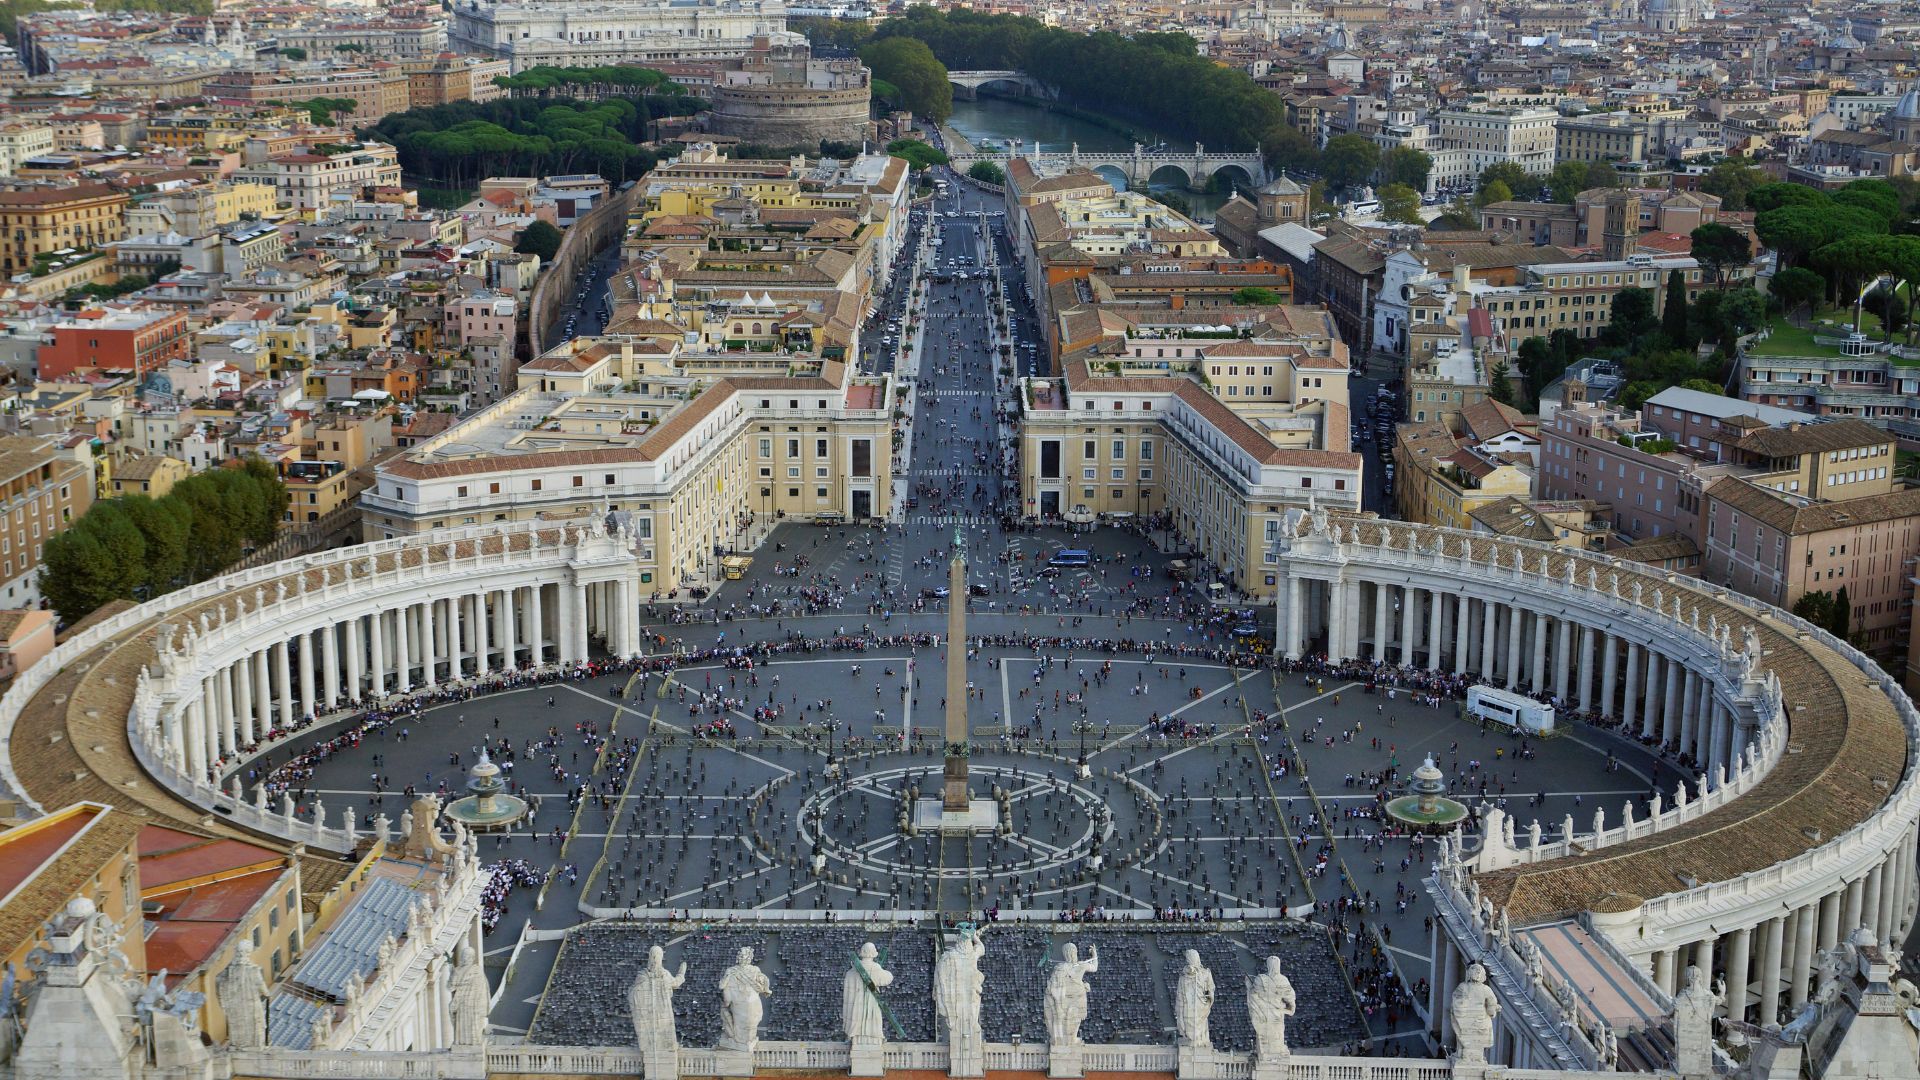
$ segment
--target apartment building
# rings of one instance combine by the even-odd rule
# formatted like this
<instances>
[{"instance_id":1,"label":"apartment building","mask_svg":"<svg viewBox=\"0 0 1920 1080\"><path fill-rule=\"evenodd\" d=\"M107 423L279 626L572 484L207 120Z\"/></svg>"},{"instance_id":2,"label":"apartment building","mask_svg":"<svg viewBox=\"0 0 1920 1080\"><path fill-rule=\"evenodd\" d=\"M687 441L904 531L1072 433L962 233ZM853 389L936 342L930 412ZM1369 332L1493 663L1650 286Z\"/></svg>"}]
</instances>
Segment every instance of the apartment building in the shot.
<instances>
[{"instance_id":1,"label":"apartment building","mask_svg":"<svg viewBox=\"0 0 1920 1080\"><path fill-rule=\"evenodd\" d=\"M102 184L81 184L67 187L39 187L0 192L0 274L10 275L33 269L36 259L66 249L96 249L125 236L125 209L130 199L124 192Z\"/></svg>"},{"instance_id":2,"label":"apartment building","mask_svg":"<svg viewBox=\"0 0 1920 1080\"><path fill-rule=\"evenodd\" d=\"M1019 464L1023 516L1044 520L1084 521L1155 518L1201 556L1216 577L1256 596L1272 595L1277 569L1270 561L1270 540L1287 508L1359 509L1361 458L1348 450L1347 380L1350 361L1330 316L1321 307L1284 307L1173 312L1103 308L1067 318L1108 322L1099 343L1062 358L1063 378L1027 380L1023 388Z\"/></svg>"},{"instance_id":3,"label":"apartment building","mask_svg":"<svg viewBox=\"0 0 1920 1080\"><path fill-rule=\"evenodd\" d=\"M1400 425L1396 430L1393 454L1396 467L1395 492L1399 516L1405 520L1463 529L1472 529L1474 512L1507 498L1526 498L1533 489L1533 470L1522 456L1494 452L1457 436L1445 424L1430 422Z\"/></svg>"},{"instance_id":4,"label":"apartment building","mask_svg":"<svg viewBox=\"0 0 1920 1080\"><path fill-rule=\"evenodd\" d=\"M631 530L645 582L661 594L714 580L719 552L748 544L752 529L782 518L861 521L888 516L891 504L891 379L855 377L841 361L794 363L791 357L713 354L687 349L680 335L664 333L571 341L520 367L517 392L375 467L375 485L360 496L366 537L375 539L458 525L545 517L586 519L613 514Z\"/></svg>"},{"instance_id":5,"label":"apartment building","mask_svg":"<svg viewBox=\"0 0 1920 1080\"><path fill-rule=\"evenodd\" d=\"M506 92L492 81L510 74L511 64L505 60L442 53L403 60L400 65L407 78L408 108L420 108L462 101L481 103L498 99Z\"/></svg>"},{"instance_id":6,"label":"apartment building","mask_svg":"<svg viewBox=\"0 0 1920 1080\"><path fill-rule=\"evenodd\" d=\"M0 435L0 605L7 608L36 607L42 602L38 573L45 540L63 531L92 504L95 484L90 470L62 452L54 441L21 435Z\"/></svg>"},{"instance_id":7,"label":"apartment building","mask_svg":"<svg viewBox=\"0 0 1920 1080\"><path fill-rule=\"evenodd\" d=\"M215 76L205 85L207 95L258 105L284 105L320 98L337 98L355 101L352 122L373 124L389 113L405 111L409 106L409 80L407 71L395 64L379 63L366 68L345 69L317 68L264 71L231 70Z\"/></svg>"},{"instance_id":8,"label":"apartment building","mask_svg":"<svg viewBox=\"0 0 1920 1080\"><path fill-rule=\"evenodd\" d=\"M1863 420L1890 431L1910 447L1920 444L1920 363L1869 339L1853 339L1841 330L1807 330L1778 326L1746 342L1738 352L1739 393L1744 399L1815 416L1846 416Z\"/></svg>"},{"instance_id":9,"label":"apartment building","mask_svg":"<svg viewBox=\"0 0 1920 1080\"><path fill-rule=\"evenodd\" d=\"M55 130L50 124L34 122L17 122L0 125L0 176L13 176L21 163L27 160L53 151L55 147Z\"/></svg>"},{"instance_id":10,"label":"apartment building","mask_svg":"<svg viewBox=\"0 0 1920 1080\"><path fill-rule=\"evenodd\" d=\"M1476 175L1492 164L1511 162L1519 165L1529 173L1543 176L1552 171L1559 114L1552 108L1533 106L1505 108L1468 107L1437 109L1434 119L1441 143L1465 150L1470 171Z\"/></svg>"},{"instance_id":11,"label":"apartment building","mask_svg":"<svg viewBox=\"0 0 1920 1080\"><path fill-rule=\"evenodd\" d=\"M1789 609L1808 592L1848 590L1853 629L1876 654L1899 664L1910 619L1915 558L1920 558L1920 489L1905 489L1898 479L1894 436L1853 418L1812 419L1803 414L1723 396L1671 388L1650 399L1638 414L1588 405L1565 405L1544 425L1539 494L1548 499L1581 498L1612 503L1612 526L1623 539L1685 541L1699 553L1701 577Z\"/></svg>"},{"instance_id":12,"label":"apartment building","mask_svg":"<svg viewBox=\"0 0 1920 1080\"><path fill-rule=\"evenodd\" d=\"M251 162L234 173L233 180L269 185L275 190L279 204L307 214L328 206L337 194L353 194L365 188L398 187L402 178L395 148L387 144L366 142L347 144L314 144L306 150L276 154Z\"/></svg>"},{"instance_id":13,"label":"apartment building","mask_svg":"<svg viewBox=\"0 0 1920 1080\"><path fill-rule=\"evenodd\" d=\"M187 312L176 308L137 303L110 303L81 311L51 327L38 353L38 372L42 379L56 379L84 371L118 372L140 377L175 360L187 360L191 342Z\"/></svg>"},{"instance_id":14,"label":"apartment building","mask_svg":"<svg viewBox=\"0 0 1920 1080\"><path fill-rule=\"evenodd\" d=\"M1634 162L1647 160L1648 132L1646 124L1638 118L1622 114L1609 113L1586 117L1559 117L1555 123L1554 163L1569 161L1591 163Z\"/></svg>"}]
</instances>

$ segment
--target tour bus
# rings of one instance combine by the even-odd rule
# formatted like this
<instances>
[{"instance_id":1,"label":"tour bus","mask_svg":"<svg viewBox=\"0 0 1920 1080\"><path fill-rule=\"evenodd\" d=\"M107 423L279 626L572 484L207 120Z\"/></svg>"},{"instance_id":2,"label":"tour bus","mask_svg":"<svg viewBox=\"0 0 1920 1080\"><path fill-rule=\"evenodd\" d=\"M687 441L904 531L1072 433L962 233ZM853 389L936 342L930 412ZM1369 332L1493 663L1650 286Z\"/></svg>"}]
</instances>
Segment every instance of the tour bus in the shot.
<instances>
[{"instance_id":1,"label":"tour bus","mask_svg":"<svg viewBox=\"0 0 1920 1080\"><path fill-rule=\"evenodd\" d=\"M1048 564L1060 567L1084 567L1090 565L1091 557L1089 551L1077 549L1064 549L1051 557Z\"/></svg>"},{"instance_id":2,"label":"tour bus","mask_svg":"<svg viewBox=\"0 0 1920 1080\"><path fill-rule=\"evenodd\" d=\"M1546 734L1555 728L1554 708L1524 695L1485 685L1475 685L1468 690L1466 709L1468 715L1488 722L1534 734Z\"/></svg>"}]
</instances>

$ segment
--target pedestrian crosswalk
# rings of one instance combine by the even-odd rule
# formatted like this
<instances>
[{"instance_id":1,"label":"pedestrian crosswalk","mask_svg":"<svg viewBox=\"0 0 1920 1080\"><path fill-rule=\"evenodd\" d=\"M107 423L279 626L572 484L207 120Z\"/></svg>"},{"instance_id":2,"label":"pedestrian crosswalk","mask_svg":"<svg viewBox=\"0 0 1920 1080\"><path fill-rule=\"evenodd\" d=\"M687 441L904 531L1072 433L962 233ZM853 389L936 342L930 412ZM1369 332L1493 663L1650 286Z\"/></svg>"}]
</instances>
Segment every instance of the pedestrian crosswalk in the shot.
<instances>
[{"instance_id":1,"label":"pedestrian crosswalk","mask_svg":"<svg viewBox=\"0 0 1920 1080\"><path fill-rule=\"evenodd\" d=\"M986 470L975 468L942 468L940 469L919 469L914 471L914 475L920 477L978 477L987 475Z\"/></svg>"}]
</instances>

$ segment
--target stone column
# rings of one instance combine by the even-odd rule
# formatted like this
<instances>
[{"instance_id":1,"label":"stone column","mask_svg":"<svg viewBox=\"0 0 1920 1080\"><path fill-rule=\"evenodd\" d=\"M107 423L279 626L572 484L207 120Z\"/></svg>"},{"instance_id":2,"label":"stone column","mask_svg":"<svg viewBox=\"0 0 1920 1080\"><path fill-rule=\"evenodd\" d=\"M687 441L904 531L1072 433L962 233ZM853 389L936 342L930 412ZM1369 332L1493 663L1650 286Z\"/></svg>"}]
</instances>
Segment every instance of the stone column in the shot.
<instances>
[{"instance_id":1,"label":"stone column","mask_svg":"<svg viewBox=\"0 0 1920 1080\"><path fill-rule=\"evenodd\" d=\"M1741 928L1730 933L1725 968L1725 977L1728 987L1728 1015L1735 1019L1744 1019L1749 985L1749 957L1752 928Z\"/></svg>"},{"instance_id":2,"label":"stone column","mask_svg":"<svg viewBox=\"0 0 1920 1080\"><path fill-rule=\"evenodd\" d=\"M356 616L346 620L343 625L347 682L346 693L350 700L359 700L363 694L363 664L364 656L361 619Z\"/></svg>"},{"instance_id":3,"label":"stone column","mask_svg":"<svg viewBox=\"0 0 1920 1080\"><path fill-rule=\"evenodd\" d=\"M1554 620L1555 627L1553 655L1555 672L1554 681L1554 694L1557 705L1564 708L1570 699L1571 657L1577 635L1577 628L1571 619L1562 617Z\"/></svg>"},{"instance_id":4,"label":"stone column","mask_svg":"<svg viewBox=\"0 0 1920 1080\"><path fill-rule=\"evenodd\" d=\"M1794 916L1794 942L1791 963L1789 994L1790 1008L1796 1012L1806 1003L1809 990L1809 977L1812 969L1816 930L1817 908L1811 904L1798 908Z\"/></svg>"},{"instance_id":5,"label":"stone column","mask_svg":"<svg viewBox=\"0 0 1920 1080\"><path fill-rule=\"evenodd\" d=\"M1428 615L1428 645L1427 668L1431 671L1438 671L1442 669L1442 659L1444 651L1444 626L1446 607L1444 594L1430 591L1427 595Z\"/></svg>"},{"instance_id":6,"label":"stone column","mask_svg":"<svg viewBox=\"0 0 1920 1080\"><path fill-rule=\"evenodd\" d=\"M1843 935L1847 935L1862 925L1863 906L1865 895L1865 878L1860 878L1846 884L1844 891L1842 926L1841 931Z\"/></svg>"},{"instance_id":7,"label":"stone column","mask_svg":"<svg viewBox=\"0 0 1920 1080\"><path fill-rule=\"evenodd\" d=\"M1708 777L1716 775L1720 766L1726 762L1726 754L1730 739L1728 728L1728 714L1717 700L1712 700L1708 710L1710 732L1707 752L1705 756Z\"/></svg>"},{"instance_id":8,"label":"stone column","mask_svg":"<svg viewBox=\"0 0 1920 1080\"><path fill-rule=\"evenodd\" d=\"M317 717L321 714L322 708L316 697L316 682L314 664L313 633L307 632L299 635L297 656L300 700L300 707L308 713Z\"/></svg>"},{"instance_id":9,"label":"stone column","mask_svg":"<svg viewBox=\"0 0 1920 1080\"><path fill-rule=\"evenodd\" d=\"M437 685L437 671L439 651L437 639L436 612L437 599L429 599L420 605L420 666L421 670L420 685L429 690Z\"/></svg>"},{"instance_id":10,"label":"stone column","mask_svg":"<svg viewBox=\"0 0 1920 1080\"><path fill-rule=\"evenodd\" d=\"M1700 676L1692 668L1685 668L1684 675L1679 733L1679 749L1684 754L1690 755L1697 762L1699 758L1696 749Z\"/></svg>"},{"instance_id":11,"label":"stone column","mask_svg":"<svg viewBox=\"0 0 1920 1080\"><path fill-rule=\"evenodd\" d=\"M385 695L387 686L386 637L384 624L385 618L384 613L376 612L368 617L367 633L370 649L369 671L371 682L371 696L376 699Z\"/></svg>"},{"instance_id":12,"label":"stone column","mask_svg":"<svg viewBox=\"0 0 1920 1080\"><path fill-rule=\"evenodd\" d=\"M573 610L570 632L574 635L576 660L586 660L590 658L590 644L587 615L587 604L588 587L584 584L576 583L567 587L574 597Z\"/></svg>"},{"instance_id":13,"label":"stone column","mask_svg":"<svg viewBox=\"0 0 1920 1080\"><path fill-rule=\"evenodd\" d=\"M1641 702L1640 673L1641 664L1640 660L1641 646L1636 643L1628 642L1626 648L1626 675L1622 717L1623 729L1629 732L1633 731Z\"/></svg>"},{"instance_id":14,"label":"stone column","mask_svg":"<svg viewBox=\"0 0 1920 1080\"><path fill-rule=\"evenodd\" d=\"M1580 629L1578 692L1579 708L1583 711L1592 709L1593 671L1593 655L1596 632L1591 625L1581 624Z\"/></svg>"},{"instance_id":15,"label":"stone column","mask_svg":"<svg viewBox=\"0 0 1920 1080\"><path fill-rule=\"evenodd\" d=\"M1493 684L1495 675L1499 612L1498 604L1491 600L1483 598L1480 602L1481 656L1478 666L1481 681L1489 685Z\"/></svg>"},{"instance_id":16,"label":"stone column","mask_svg":"<svg viewBox=\"0 0 1920 1080\"><path fill-rule=\"evenodd\" d=\"M509 587L497 592L497 608L496 612L502 658L502 670L510 673L518 668L517 588Z\"/></svg>"},{"instance_id":17,"label":"stone column","mask_svg":"<svg viewBox=\"0 0 1920 1080\"><path fill-rule=\"evenodd\" d=\"M1690 964L1699 968L1710 984L1714 968L1714 962L1717 939L1713 936L1708 936L1695 943ZM1684 979L1680 979L1677 986L1684 986Z\"/></svg>"},{"instance_id":18,"label":"stone column","mask_svg":"<svg viewBox=\"0 0 1920 1080\"><path fill-rule=\"evenodd\" d=\"M329 712L340 703L340 643L333 639L340 630L337 626L321 626L321 699ZM314 710L315 715L319 715L319 709Z\"/></svg>"},{"instance_id":19,"label":"stone column","mask_svg":"<svg viewBox=\"0 0 1920 1080\"><path fill-rule=\"evenodd\" d=\"M1676 965L1679 952L1678 948L1657 951L1654 955L1654 981L1666 995L1671 996L1676 992Z\"/></svg>"},{"instance_id":20,"label":"stone column","mask_svg":"<svg viewBox=\"0 0 1920 1080\"><path fill-rule=\"evenodd\" d=\"M1778 1022L1778 999L1783 962L1783 942L1786 920L1782 917L1774 917L1764 923L1759 978L1759 996L1756 1006L1757 1022L1763 1025Z\"/></svg>"},{"instance_id":21,"label":"stone column","mask_svg":"<svg viewBox=\"0 0 1920 1080\"><path fill-rule=\"evenodd\" d=\"M1506 607L1505 644L1505 686L1509 689L1516 689L1521 680L1521 647L1524 612L1520 603L1513 603Z\"/></svg>"},{"instance_id":22,"label":"stone column","mask_svg":"<svg viewBox=\"0 0 1920 1080\"><path fill-rule=\"evenodd\" d=\"M1548 623L1547 617L1536 611L1531 616L1533 626L1530 674L1529 682L1534 691L1538 692L1546 688L1547 680L1546 652Z\"/></svg>"},{"instance_id":23,"label":"stone column","mask_svg":"<svg viewBox=\"0 0 1920 1080\"><path fill-rule=\"evenodd\" d=\"M1649 646L1644 652L1644 683L1642 688L1643 710L1640 730L1642 737L1650 738L1657 732L1660 721L1660 685L1662 666L1658 652Z\"/></svg>"},{"instance_id":24,"label":"stone column","mask_svg":"<svg viewBox=\"0 0 1920 1080\"><path fill-rule=\"evenodd\" d=\"M1680 742L1680 703L1685 700L1680 695L1680 685L1684 671L1679 662L1668 658L1665 679L1667 683L1667 701L1661 705L1661 746L1678 746Z\"/></svg>"},{"instance_id":25,"label":"stone column","mask_svg":"<svg viewBox=\"0 0 1920 1080\"><path fill-rule=\"evenodd\" d=\"M1840 916L1843 903L1843 891L1828 892L1819 902L1818 931L1815 944L1817 949L1829 949L1840 942Z\"/></svg>"},{"instance_id":26,"label":"stone column","mask_svg":"<svg viewBox=\"0 0 1920 1080\"><path fill-rule=\"evenodd\" d=\"M542 594L544 589L544 585L536 583L530 586L528 590L529 602L529 643L532 662L537 667L545 663L545 625Z\"/></svg>"},{"instance_id":27,"label":"stone column","mask_svg":"<svg viewBox=\"0 0 1920 1080\"><path fill-rule=\"evenodd\" d=\"M1400 590L1401 604L1399 613L1400 663L1410 668L1416 666L1421 618L1423 613L1419 591L1411 586L1401 586Z\"/></svg>"},{"instance_id":28,"label":"stone column","mask_svg":"<svg viewBox=\"0 0 1920 1080\"><path fill-rule=\"evenodd\" d=\"M1387 646L1390 638L1388 617L1388 589L1384 584L1374 583L1373 587L1374 603L1374 615L1372 627L1373 659L1377 662L1383 662L1387 656Z\"/></svg>"},{"instance_id":29,"label":"stone column","mask_svg":"<svg viewBox=\"0 0 1920 1080\"><path fill-rule=\"evenodd\" d=\"M190 704L184 731L183 762L182 768L196 785L205 782L210 767L206 734L207 716L200 700Z\"/></svg>"},{"instance_id":30,"label":"stone column","mask_svg":"<svg viewBox=\"0 0 1920 1080\"><path fill-rule=\"evenodd\" d=\"M396 689L402 693L410 692L414 687L413 670L417 655L413 626L417 605L409 604L399 608L393 615L394 637L394 662L396 678Z\"/></svg>"},{"instance_id":31,"label":"stone column","mask_svg":"<svg viewBox=\"0 0 1920 1080\"><path fill-rule=\"evenodd\" d=\"M1471 643L1472 617L1471 601L1466 594L1462 592L1457 599L1453 630L1454 664L1453 671L1457 673L1469 670L1468 657Z\"/></svg>"},{"instance_id":32,"label":"stone column","mask_svg":"<svg viewBox=\"0 0 1920 1080\"><path fill-rule=\"evenodd\" d=\"M1896 876L1897 862L1890 852L1875 871L1879 878L1875 920L1876 933L1883 943L1892 938L1894 928L1893 921L1894 899L1897 888Z\"/></svg>"},{"instance_id":33,"label":"stone column","mask_svg":"<svg viewBox=\"0 0 1920 1080\"><path fill-rule=\"evenodd\" d=\"M1603 639L1603 662L1602 695L1600 706L1601 714L1608 717L1615 716L1618 675L1619 650L1617 636L1610 632L1605 632Z\"/></svg>"},{"instance_id":34,"label":"stone column","mask_svg":"<svg viewBox=\"0 0 1920 1080\"><path fill-rule=\"evenodd\" d=\"M297 718L295 713L294 690L291 668L291 659L287 642L283 640L274 644L271 649L272 677L278 691L279 715L279 726L283 729L291 729Z\"/></svg>"},{"instance_id":35,"label":"stone column","mask_svg":"<svg viewBox=\"0 0 1920 1080\"><path fill-rule=\"evenodd\" d=\"M274 703L272 692L269 649L261 649L253 654L254 702L256 720L255 731L248 737L248 742L264 739L274 725Z\"/></svg>"},{"instance_id":36,"label":"stone column","mask_svg":"<svg viewBox=\"0 0 1920 1080\"><path fill-rule=\"evenodd\" d=\"M232 668L217 670L208 680L213 694L213 706L206 715L207 729L201 733L203 738L202 747L205 759L204 764L210 765L212 758L218 754L218 748L223 740L222 732L234 724L234 700L232 686Z\"/></svg>"},{"instance_id":37,"label":"stone column","mask_svg":"<svg viewBox=\"0 0 1920 1080\"><path fill-rule=\"evenodd\" d=\"M490 618L487 603L487 593L477 592L470 596L473 614L472 623L472 631L474 638L475 660L475 674L482 677L491 670Z\"/></svg>"},{"instance_id":38,"label":"stone column","mask_svg":"<svg viewBox=\"0 0 1920 1080\"><path fill-rule=\"evenodd\" d=\"M233 700L234 706L229 722L222 731L221 753L231 753L237 745L251 742L253 738L255 684L252 653L244 655L228 669L234 688Z\"/></svg>"}]
</instances>

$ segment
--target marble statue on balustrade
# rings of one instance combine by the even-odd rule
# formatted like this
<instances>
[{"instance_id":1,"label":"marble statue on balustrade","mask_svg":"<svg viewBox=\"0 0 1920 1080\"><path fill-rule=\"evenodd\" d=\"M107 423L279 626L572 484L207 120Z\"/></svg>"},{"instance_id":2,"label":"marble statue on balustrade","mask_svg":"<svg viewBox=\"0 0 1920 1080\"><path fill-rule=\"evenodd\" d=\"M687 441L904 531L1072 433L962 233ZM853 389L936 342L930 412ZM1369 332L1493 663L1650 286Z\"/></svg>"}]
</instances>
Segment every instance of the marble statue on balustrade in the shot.
<instances>
[{"instance_id":1,"label":"marble statue on balustrade","mask_svg":"<svg viewBox=\"0 0 1920 1080\"><path fill-rule=\"evenodd\" d=\"M864 1042L878 1043L885 1039L885 1019L878 991L892 983L895 977L878 962L878 949L871 941L860 945L855 961L843 978L842 1024L849 1041L856 1044Z\"/></svg>"},{"instance_id":2,"label":"marble statue on balustrade","mask_svg":"<svg viewBox=\"0 0 1920 1080\"><path fill-rule=\"evenodd\" d=\"M1297 1010L1297 996L1294 988L1282 969L1279 957L1269 956L1263 971L1248 982L1247 1004L1254 1035L1256 1075L1284 1065L1290 1054L1286 1038L1286 1022Z\"/></svg>"},{"instance_id":3,"label":"marble statue on balustrade","mask_svg":"<svg viewBox=\"0 0 1920 1080\"><path fill-rule=\"evenodd\" d=\"M267 985L263 972L253 957L252 941L243 939L237 943L234 957L215 980L215 994L227 1021L227 1043L235 1049L248 1050L261 1049L267 1045Z\"/></svg>"},{"instance_id":4,"label":"marble statue on balustrade","mask_svg":"<svg viewBox=\"0 0 1920 1080\"><path fill-rule=\"evenodd\" d=\"M764 1014L763 997L771 996L770 981L754 963L753 949L743 947L738 952L736 962L725 970L719 983L722 1010L720 1035L717 1049L750 1052L756 1047L758 1029Z\"/></svg>"},{"instance_id":5,"label":"marble statue on balustrade","mask_svg":"<svg viewBox=\"0 0 1920 1080\"><path fill-rule=\"evenodd\" d=\"M1725 1000L1724 984L1717 989L1710 988L1702 969L1695 964L1686 968L1684 987L1674 998L1673 1024L1675 1047L1675 1069L1684 1076L1704 1075L1711 1072L1713 1064L1713 1020Z\"/></svg>"},{"instance_id":6,"label":"marble statue on balustrade","mask_svg":"<svg viewBox=\"0 0 1920 1080\"><path fill-rule=\"evenodd\" d=\"M686 964L682 962L677 972L670 972L665 968L663 949L657 945L649 948L647 963L638 974L628 993L630 1012L639 1049L644 1052L674 1054L678 1048L674 1022L672 994L686 982Z\"/></svg>"},{"instance_id":7,"label":"marble statue on balustrade","mask_svg":"<svg viewBox=\"0 0 1920 1080\"><path fill-rule=\"evenodd\" d=\"M850 1044L850 1074L856 1076L879 1076L885 1073L883 1054L886 1018L879 992L893 982L895 976L878 961L878 948L871 942L861 944L853 963L843 977L842 1025Z\"/></svg>"},{"instance_id":8,"label":"marble statue on balustrade","mask_svg":"<svg viewBox=\"0 0 1920 1080\"><path fill-rule=\"evenodd\" d=\"M1079 959L1077 946L1070 942L1063 946L1063 958L1053 966L1045 992L1043 1012L1050 1046L1076 1046L1081 1044L1079 1030L1088 1013L1088 989L1085 976L1098 971L1098 950L1090 946L1086 960Z\"/></svg>"},{"instance_id":9,"label":"marble statue on balustrade","mask_svg":"<svg viewBox=\"0 0 1920 1080\"><path fill-rule=\"evenodd\" d=\"M984 1076L984 1052L981 1022L984 975L978 966L984 954L984 942L976 930L966 927L941 951L935 966L933 991L936 1018L944 1028L949 1050L949 1076Z\"/></svg>"},{"instance_id":10,"label":"marble statue on balustrade","mask_svg":"<svg viewBox=\"0 0 1920 1080\"><path fill-rule=\"evenodd\" d=\"M1487 1064L1487 1052L1493 1044L1495 1020L1501 1009L1494 992L1487 983L1487 972L1482 965L1475 963L1468 966L1465 976L1453 992L1449 1005L1449 1017L1456 1041L1456 1062L1474 1067Z\"/></svg>"},{"instance_id":11,"label":"marble statue on balustrade","mask_svg":"<svg viewBox=\"0 0 1920 1080\"><path fill-rule=\"evenodd\" d=\"M1184 952L1185 966L1180 972L1175 991L1175 1014L1179 1046L1205 1052L1212 1048L1209 1025L1210 1012L1215 1000L1215 985L1211 971L1202 964L1197 950L1189 949Z\"/></svg>"},{"instance_id":12,"label":"marble statue on balustrade","mask_svg":"<svg viewBox=\"0 0 1920 1080\"><path fill-rule=\"evenodd\" d=\"M491 997L485 975L470 943L462 941L456 951L450 998L453 1030L452 1046L456 1049L483 1049L486 1044Z\"/></svg>"}]
</instances>

